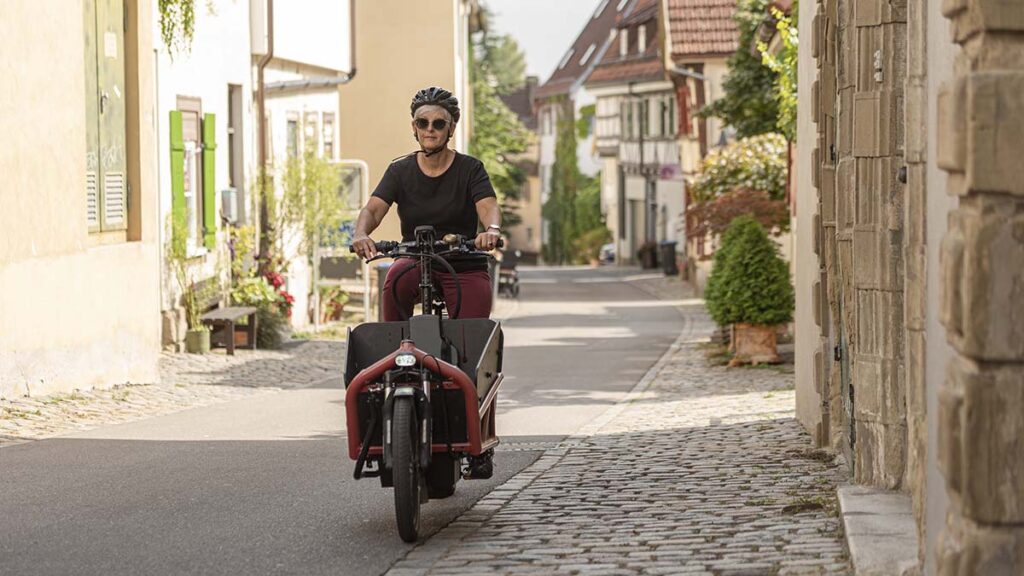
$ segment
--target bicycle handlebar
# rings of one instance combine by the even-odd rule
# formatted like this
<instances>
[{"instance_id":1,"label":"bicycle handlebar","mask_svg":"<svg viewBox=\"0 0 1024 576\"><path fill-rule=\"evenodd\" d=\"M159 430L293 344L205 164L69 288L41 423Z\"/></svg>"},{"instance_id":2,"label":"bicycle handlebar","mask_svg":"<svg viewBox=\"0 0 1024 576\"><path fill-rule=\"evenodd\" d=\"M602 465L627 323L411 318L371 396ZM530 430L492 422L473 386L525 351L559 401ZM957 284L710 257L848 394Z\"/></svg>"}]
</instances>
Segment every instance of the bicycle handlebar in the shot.
<instances>
[{"instance_id":1,"label":"bicycle handlebar","mask_svg":"<svg viewBox=\"0 0 1024 576\"><path fill-rule=\"evenodd\" d=\"M475 238L469 238L460 235L448 234L441 240L434 242L433 250L429 253L437 254L455 252L487 254L487 252L476 249ZM380 241L374 243L377 255L391 257L400 255L411 256L417 256L424 252L417 251L418 243L414 241L404 242L392 241ZM504 248L504 241L499 238L496 244L496 248ZM355 253L354 247L349 245L349 253Z\"/></svg>"}]
</instances>

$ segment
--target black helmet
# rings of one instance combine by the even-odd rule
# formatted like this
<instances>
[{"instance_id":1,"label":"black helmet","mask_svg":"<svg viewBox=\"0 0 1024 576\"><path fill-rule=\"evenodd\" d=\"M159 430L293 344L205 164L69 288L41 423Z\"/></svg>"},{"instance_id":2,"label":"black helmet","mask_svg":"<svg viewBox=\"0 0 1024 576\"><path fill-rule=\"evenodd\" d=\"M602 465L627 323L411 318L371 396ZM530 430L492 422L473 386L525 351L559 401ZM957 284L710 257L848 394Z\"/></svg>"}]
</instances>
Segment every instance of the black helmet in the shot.
<instances>
[{"instance_id":1,"label":"black helmet","mask_svg":"<svg viewBox=\"0 0 1024 576\"><path fill-rule=\"evenodd\" d=\"M458 122L460 118L460 111L458 101L451 92L439 87L434 86L417 91L413 99L411 105L411 112L414 116L417 109L423 106L430 105L434 105L442 107L451 115L453 124Z\"/></svg>"}]
</instances>

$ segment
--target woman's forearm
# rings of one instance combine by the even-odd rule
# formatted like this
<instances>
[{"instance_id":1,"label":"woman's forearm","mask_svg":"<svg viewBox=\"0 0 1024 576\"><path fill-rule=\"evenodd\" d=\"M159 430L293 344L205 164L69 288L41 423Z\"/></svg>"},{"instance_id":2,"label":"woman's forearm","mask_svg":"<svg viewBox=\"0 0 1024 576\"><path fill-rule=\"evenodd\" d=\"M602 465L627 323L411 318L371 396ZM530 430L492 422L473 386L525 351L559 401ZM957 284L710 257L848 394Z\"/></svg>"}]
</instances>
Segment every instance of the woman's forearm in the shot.
<instances>
[{"instance_id":1,"label":"woman's forearm","mask_svg":"<svg viewBox=\"0 0 1024 576\"><path fill-rule=\"evenodd\" d=\"M387 212L388 205L384 204L384 209L374 205L374 199L371 198L370 202L360 211L355 228L355 236L368 236L379 226Z\"/></svg>"},{"instance_id":2,"label":"woman's forearm","mask_svg":"<svg viewBox=\"0 0 1024 576\"><path fill-rule=\"evenodd\" d=\"M501 213L500 208L497 202L494 198L488 198L477 202L478 216L481 223L485 230L489 228L496 227L500 229L501 223Z\"/></svg>"}]
</instances>

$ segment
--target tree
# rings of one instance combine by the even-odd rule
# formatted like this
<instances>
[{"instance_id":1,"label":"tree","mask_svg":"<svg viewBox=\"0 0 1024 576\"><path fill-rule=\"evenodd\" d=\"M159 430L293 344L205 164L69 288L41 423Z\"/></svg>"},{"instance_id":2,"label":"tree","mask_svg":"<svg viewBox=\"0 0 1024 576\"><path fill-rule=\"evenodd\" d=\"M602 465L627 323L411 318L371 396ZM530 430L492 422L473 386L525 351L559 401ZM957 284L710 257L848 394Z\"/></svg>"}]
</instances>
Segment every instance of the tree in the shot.
<instances>
[{"instance_id":1,"label":"tree","mask_svg":"<svg viewBox=\"0 0 1024 576\"><path fill-rule=\"evenodd\" d=\"M788 16L775 7L771 7L771 13L776 23L775 25L781 41L781 49L776 53L771 52L765 42L758 42L758 50L761 55L763 63L775 74L774 93L778 108L777 128L791 143L796 141L797 90L798 32L796 17L798 10L798 5L795 1L790 12L793 16Z\"/></svg>"},{"instance_id":2,"label":"tree","mask_svg":"<svg viewBox=\"0 0 1024 576\"><path fill-rule=\"evenodd\" d=\"M549 197L542 209L543 214L549 223L548 243L544 246L546 260L556 263L563 263L572 259L572 245L576 232L576 196L580 183L581 175L578 168L576 130L572 102L563 96L557 103L559 109L557 115L555 160L552 171Z\"/></svg>"},{"instance_id":3,"label":"tree","mask_svg":"<svg viewBox=\"0 0 1024 576\"><path fill-rule=\"evenodd\" d=\"M715 257L714 266L705 291L705 299L709 313L720 326L739 323L759 325L776 325L792 321L795 299L786 262L778 255L778 249L758 222L749 216L743 216L734 220L723 237L722 245Z\"/></svg>"},{"instance_id":4,"label":"tree","mask_svg":"<svg viewBox=\"0 0 1024 576\"><path fill-rule=\"evenodd\" d=\"M701 110L699 115L717 117L736 130L737 136L742 138L776 131L779 117L779 104L774 95L776 74L764 64L756 45L758 28L766 19L768 0L740 0L734 17L739 29L739 48L728 60L728 74L723 82L724 96Z\"/></svg>"},{"instance_id":5,"label":"tree","mask_svg":"<svg viewBox=\"0 0 1024 576\"><path fill-rule=\"evenodd\" d=\"M480 75L473 79L474 105L473 136L470 147L470 153L482 162L490 177L503 209L503 223L507 226L514 226L522 220L507 201L520 199L522 187L526 179L524 172L517 164L514 157L528 149L530 134L517 117L498 96L490 85Z\"/></svg>"},{"instance_id":6,"label":"tree","mask_svg":"<svg viewBox=\"0 0 1024 576\"><path fill-rule=\"evenodd\" d=\"M517 44L510 37L490 35L486 28L475 37L473 48L470 53L472 59L473 131L469 153L481 160L490 177L503 210L502 218L504 226L513 226L521 222L520 218L508 201L519 199L526 176L523 170L517 165L516 156L526 151L530 143L531 135L512 110L501 100L500 95L519 88L525 80L525 59Z\"/></svg>"},{"instance_id":7,"label":"tree","mask_svg":"<svg viewBox=\"0 0 1024 576\"><path fill-rule=\"evenodd\" d=\"M480 52L480 70L497 93L503 95L511 93L521 88L525 84L526 70L525 56L515 39L507 35L492 35L485 30L481 35L481 39L477 47Z\"/></svg>"}]
</instances>

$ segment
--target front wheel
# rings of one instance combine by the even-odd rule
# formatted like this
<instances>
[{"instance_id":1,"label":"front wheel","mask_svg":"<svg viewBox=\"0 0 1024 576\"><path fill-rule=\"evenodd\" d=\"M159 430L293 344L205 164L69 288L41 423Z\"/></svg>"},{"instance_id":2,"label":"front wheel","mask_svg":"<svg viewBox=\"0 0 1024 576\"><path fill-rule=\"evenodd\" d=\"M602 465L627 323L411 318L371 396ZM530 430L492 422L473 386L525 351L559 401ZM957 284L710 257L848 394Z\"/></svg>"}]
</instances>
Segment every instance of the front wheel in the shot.
<instances>
[{"instance_id":1,"label":"front wheel","mask_svg":"<svg viewBox=\"0 0 1024 576\"><path fill-rule=\"evenodd\" d=\"M413 397L400 397L395 399L393 410L392 433L392 469L397 523L400 536L405 542L413 542L417 540L420 521L421 484L419 460L417 422Z\"/></svg>"}]
</instances>

